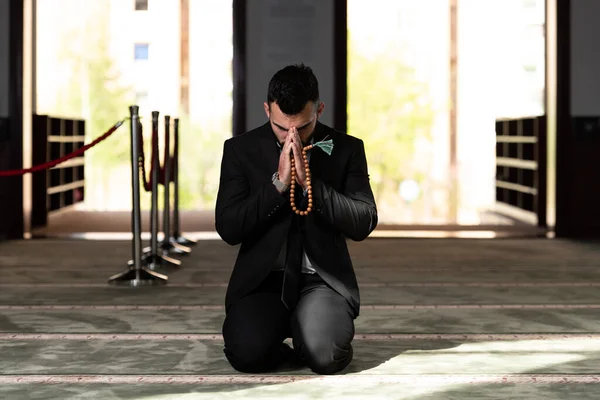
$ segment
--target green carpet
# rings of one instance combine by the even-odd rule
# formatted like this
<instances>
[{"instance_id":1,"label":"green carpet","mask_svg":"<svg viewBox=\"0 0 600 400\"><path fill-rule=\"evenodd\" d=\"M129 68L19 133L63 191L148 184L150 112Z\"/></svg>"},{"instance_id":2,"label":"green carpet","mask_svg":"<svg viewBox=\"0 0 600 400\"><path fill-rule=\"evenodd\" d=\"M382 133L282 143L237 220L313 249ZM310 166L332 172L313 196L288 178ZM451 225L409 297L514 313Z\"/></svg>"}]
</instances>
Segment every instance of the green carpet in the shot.
<instances>
[{"instance_id":1,"label":"green carpet","mask_svg":"<svg viewBox=\"0 0 600 400\"><path fill-rule=\"evenodd\" d=\"M362 310L356 322L355 359L340 375L321 377L304 368L284 366L276 373L256 376L236 373L224 359L220 333L224 315L223 303L227 280L238 249L217 241L201 241L183 261L182 268L160 271L170 276L167 287L119 288L107 285L108 277L123 270L132 250L130 242L57 240L0 242L0 399L126 399L139 400L194 399L356 399L595 399L600 398L600 292L600 243L545 240L371 239L349 245L361 288Z\"/></svg>"}]
</instances>

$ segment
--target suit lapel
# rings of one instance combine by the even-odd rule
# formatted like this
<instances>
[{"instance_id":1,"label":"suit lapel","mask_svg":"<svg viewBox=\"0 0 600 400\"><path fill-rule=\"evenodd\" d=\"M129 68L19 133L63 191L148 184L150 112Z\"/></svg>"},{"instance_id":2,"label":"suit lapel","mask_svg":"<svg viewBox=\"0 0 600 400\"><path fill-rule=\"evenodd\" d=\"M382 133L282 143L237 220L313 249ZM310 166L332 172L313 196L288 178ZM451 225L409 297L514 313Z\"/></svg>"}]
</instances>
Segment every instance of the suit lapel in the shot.
<instances>
[{"instance_id":1,"label":"suit lapel","mask_svg":"<svg viewBox=\"0 0 600 400\"><path fill-rule=\"evenodd\" d=\"M318 148L313 148L311 152L309 164L312 175L322 180L329 180L329 171L334 170L331 168L327 168L327 165L332 165L331 160L335 153L334 151L331 155L327 155L324 151ZM314 136L314 143L318 142L326 138L327 131L321 123L317 123ZM330 137L325 140L332 139Z\"/></svg>"},{"instance_id":2,"label":"suit lapel","mask_svg":"<svg viewBox=\"0 0 600 400\"><path fill-rule=\"evenodd\" d=\"M259 132L260 142L260 153L257 157L257 160L262 160L262 162L271 174L278 170L280 154L280 150L269 123L266 123Z\"/></svg>"}]
</instances>

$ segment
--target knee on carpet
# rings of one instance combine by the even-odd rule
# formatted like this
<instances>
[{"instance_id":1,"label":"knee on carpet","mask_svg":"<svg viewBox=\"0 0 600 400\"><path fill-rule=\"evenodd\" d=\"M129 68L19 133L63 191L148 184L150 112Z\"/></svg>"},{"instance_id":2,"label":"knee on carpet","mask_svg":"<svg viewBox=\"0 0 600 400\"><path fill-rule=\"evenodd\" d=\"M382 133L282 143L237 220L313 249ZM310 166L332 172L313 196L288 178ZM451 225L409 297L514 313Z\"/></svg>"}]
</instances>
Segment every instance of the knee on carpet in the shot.
<instances>
[{"instance_id":1,"label":"knee on carpet","mask_svg":"<svg viewBox=\"0 0 600 400\"><path fill-rule=\"evenodd\" d=\"M223 350L226 357L234 369L240 372L247 373L256 373L267 372L275 367L280 358L278 353L280 350L278 346L268 346L257 344L244 344L236 345L227 344Z\"/></svg>"},{"instance_id":2,"label":"knee on carpet","mask_svg":"<svg viewBox=\"0 0 600 400\"><path fill-rule=\"evenodd\" d=\"M318 374L325 375L334 374L346 368L353 358L353 349L350 343L340 346L334 342L326 340L320 338L316 338L301 345L301 357L312 371Z\"/></svg>"}]
</instances>

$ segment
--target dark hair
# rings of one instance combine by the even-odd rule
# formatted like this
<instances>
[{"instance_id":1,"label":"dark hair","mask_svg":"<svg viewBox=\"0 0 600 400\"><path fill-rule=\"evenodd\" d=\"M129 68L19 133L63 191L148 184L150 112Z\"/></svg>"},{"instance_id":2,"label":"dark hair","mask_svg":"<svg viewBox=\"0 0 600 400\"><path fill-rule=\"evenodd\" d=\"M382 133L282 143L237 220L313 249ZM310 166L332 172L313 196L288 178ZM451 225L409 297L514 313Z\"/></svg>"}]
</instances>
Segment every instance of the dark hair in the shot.
<instances>
[{"instance_id":1,"label":"dark hair","mask_svg":"<svg viewBox=\"0 0 600 400\"><path fill-rule=\"evenodd\" d=\"M301 112L309 101L315 102L319 102L319 96L318 81L311 68L302 64L297 65L290 65L276 72L269 83L267 99L269 105L275 101L283 113L287 115L295 115Z\"/></svg>"}]
</instances>

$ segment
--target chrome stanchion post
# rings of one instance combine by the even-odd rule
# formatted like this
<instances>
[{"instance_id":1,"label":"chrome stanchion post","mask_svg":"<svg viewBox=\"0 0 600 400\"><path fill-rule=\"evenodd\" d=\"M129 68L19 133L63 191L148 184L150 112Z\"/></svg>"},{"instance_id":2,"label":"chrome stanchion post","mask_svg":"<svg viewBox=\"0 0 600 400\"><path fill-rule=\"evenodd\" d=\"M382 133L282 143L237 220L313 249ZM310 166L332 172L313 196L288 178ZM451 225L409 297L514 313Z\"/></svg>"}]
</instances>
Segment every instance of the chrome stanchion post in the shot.
<instances>
[{"instance_id":1,"label":"chrome stanchion post","mask_svg":"<svg viewBox=\"0 0 600 400\"><path fill-rule=\"evenodd\" d=\"M165 118L165 138L164 145L165 147L163 165L164 165L164 193L163 216L163 239L160 245L161 251L166 255L172 254L187 255L192 251L188 247L181 245L171 240L170 213L170 191L172 159L171 155L170 136L170 116L166 115Z\"/></svg>"},{"instance_id":2,"label":"chrome stanchion post","mask_svg":"<svg viewBox=\"0 0 600 400\"><path fill-rule=\"evenodd\" d=\"M194 240L184 237L181 232L180 226L179 203L179 118L174 118L174 147L173 164L174 186L174 200L173 223L173 231L172 240L179 244L187 246L192 246L196 244Z\"/></svg>"},{"instance_id":3,"label":"chrome stanchion post","mask_svg":"<svg viewBox=\"0 0 600 400\"><path fill-rule=\"evenodd\" d=\"M136 286L160 284L166 283L168 279L166 276L155 272L142 265L141 217L140 198L140 176L139 171L140 135L139 106L130 106L131 155L132 171L132 215L131 219L133 236L132 245L132 262L127 270L109 278L109 282L117 285Z\"/></svg>"},{"instance_id":4,"label":"chrome stanchion post","mask_svg":"<svg viewBox=\"0 0 600 400\"><path fill-rule=\"evenodd\" d=\"M144 249L145 254L143 261L150 269L155 269L164 266L180 266L182 262L163 254L159 254L158 235L158 187L160 163L159 160L159 148L157 135L159 124L159 111L152 111L151 168L151 203L150 218L151 244L149 248Z\"/></svg>"}]
</instances>

